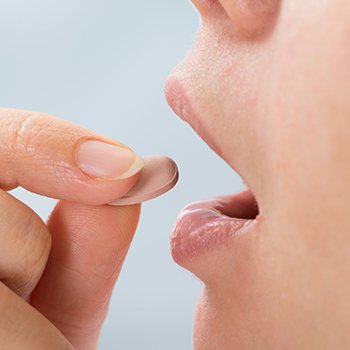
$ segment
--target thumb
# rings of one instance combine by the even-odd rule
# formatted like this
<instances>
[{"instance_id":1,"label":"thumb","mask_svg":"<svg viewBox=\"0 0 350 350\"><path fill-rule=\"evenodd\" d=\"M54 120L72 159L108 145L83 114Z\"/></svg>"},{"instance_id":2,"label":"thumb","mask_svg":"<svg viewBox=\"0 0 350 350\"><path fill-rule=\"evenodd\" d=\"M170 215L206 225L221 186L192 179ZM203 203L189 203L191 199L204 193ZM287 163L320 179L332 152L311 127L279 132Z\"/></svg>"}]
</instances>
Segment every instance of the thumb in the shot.
<instances>
[{"instance_id":1,"label":"thumb","mask_svg":"<svg viewBox=\"0 0 350 350\"><path fill-rule=\"evenodd\" d=\"M132 240L139 219L140 205L122 207L102 206L91 206L65 201L60 201L55 208L48 221L48 227L52 235L52 249L46 269L39 283L31 296L31 304L50 320L76 348L85 350L96 349L100 329L105 318L113 288Z\"/></svg>"}]
</instances>

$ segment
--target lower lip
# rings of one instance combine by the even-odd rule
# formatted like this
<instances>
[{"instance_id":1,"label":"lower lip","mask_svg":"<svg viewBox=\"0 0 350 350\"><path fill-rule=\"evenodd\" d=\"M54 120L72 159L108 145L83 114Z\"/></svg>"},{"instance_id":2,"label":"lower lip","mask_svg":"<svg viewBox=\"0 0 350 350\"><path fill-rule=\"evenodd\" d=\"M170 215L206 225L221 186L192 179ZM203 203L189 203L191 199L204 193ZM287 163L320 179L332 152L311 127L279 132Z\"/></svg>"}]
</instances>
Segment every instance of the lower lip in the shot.
<instances>
[{"instance_id":1,"label":"lower lip","mask_svg":"<svg viewBox=\"0 0 350 350\"><path fill-rule=\"evenodd\" d=\"M259 220L259 216L256 208L252 208L255 202L250 191L247 191L231 196L218 197L208 201L198 202L189 205L182 210L177 219L174 227L171 239L171 248L173 259L180 265L199 256L214 250L218 249L229 241L240 235L247 234L256 230ZM245 217L247 210L251 212L256 210L256 219L249 219L234 217L237 210Z\"/></svg>"}]
</instances>

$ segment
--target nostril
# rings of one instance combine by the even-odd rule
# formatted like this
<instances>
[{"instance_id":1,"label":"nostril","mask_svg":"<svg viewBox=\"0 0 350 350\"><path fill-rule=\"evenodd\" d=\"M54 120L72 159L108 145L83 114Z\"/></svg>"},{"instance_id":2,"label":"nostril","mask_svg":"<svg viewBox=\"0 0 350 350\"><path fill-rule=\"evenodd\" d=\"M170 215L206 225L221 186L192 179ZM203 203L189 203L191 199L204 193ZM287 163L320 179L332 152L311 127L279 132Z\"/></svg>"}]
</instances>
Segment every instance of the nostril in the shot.
<instances>
[{"instance_id":1,"label":"nostril","mask_svg":"<svg viewBox=\"0 0 350 350\"><path fill-rule=\"evenodd\" d=\"M213 5L218 3L220 1L218 0L192 0L192 2L197 8L201 8L206 7L211 8Z\"/></svg>"},{"instance_id":2,"label":"nostril","mask_svg":"<svg viewBox=\"0 0 350 350\"><path fill-rule=\"evenodd\" d=\"M220 14L224 14L226 15L225 11L221 4L219 0L192 0L192 2L199 12L200 12L201 16L206 17Z\"/></svg>"},{"instance_id":3,"label":"nostril","mask_svg":"<svg viewBox=\"0 0 350 350\"><path fill-rule=\"evenodd\" d=\"M275 23L280 7L281 0L219 0L223 8L236 25L241 36L251 39L266 34Z\"/></svg>"},{"instance_id":4,"label":"nostril","mask_svg":"<svg viewBox=\"0 0 350 350\"><path fill-rule=\"evenodd\" d=\"M219 2L217 1L219 0L197 0L198 2L210 7L215 3ZM193 1L196 2L196 0Z\"/></svg>"}]
</instances>

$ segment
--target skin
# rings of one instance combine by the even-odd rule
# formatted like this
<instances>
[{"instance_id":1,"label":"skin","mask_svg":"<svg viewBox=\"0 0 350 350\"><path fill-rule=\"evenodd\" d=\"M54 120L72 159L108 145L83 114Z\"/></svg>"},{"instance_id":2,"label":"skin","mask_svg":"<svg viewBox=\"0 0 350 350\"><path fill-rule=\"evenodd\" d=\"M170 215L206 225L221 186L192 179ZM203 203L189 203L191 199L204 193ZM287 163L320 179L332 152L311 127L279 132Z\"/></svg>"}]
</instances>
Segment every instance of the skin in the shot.
<instances>
[{"instance_id":1,"label":"skin","mask_svg":"<svg viewBox=\"0 0 350 350\"><path fill-rule=\"evenodd\" d=\"M270 349L350 349L349 322L350 312L349 297L350 259L349 238L350 220L348 215L350 166L348 160L350 117L349 87L350 81L349 15L350 3L344 0L285 0L275 1L231 0L213 1L194 0L203 20L197 40L191 53L168 78L183 87L198 118L194 128L203 135L220 156L239 172L256 197L260 211L260 226L258 232L243 236L235 242L182 265L203 280L205 288L197 309L194 336L195 350ZM115 142L52 116L24 111L0 109L0 167L0 214L0 336L2 347L8 349L95 349L112 290L137 225L140 206L112 207L105 205L128 191L136 181L137 176L121 181L88 178L78 171L73 159L76 143L83 137L92 137L111 143ZM46 224L31 209L6 192L18 186L59 200Z\"/></svg>"},{"instance_id":2,"label":"skin","mask_svg":"<svg viewBox=\"0 0 350 350\"><path fill-rule=\"evenodd\" d=\"M10 109L0 109L0 134L2 141L0 148L0 185L0 330L1 348L10 350L29 349L96 349L99 333L108 309L108 305L113 289L137 226L141 206L114 207L105 205L122 196L130 190L137 179L138 174L122 180L102 179L88 176L78 168L75 158L76 151L83 140L90 139L120 145L117 141L109 139L83 128L47 114ZM46 223L29 207L7 192L19 185L32 192L59 199L54 209Z\"/></svg>"},{"instance_id":3,"label":"skin","mask_svg":"<svg viewBox=\"0 0 350 350\"><path fill-rule=\"evenodd\" d=\"M187 97L194 116L190 123L218 154L239 173L255 195L260 211L258 230L214 251L179 263L204 281L205 287L197 308L194 331L194 346L196 350L269 349L350 349L350 284L349 212L350 190L349 184L350 164L348 159L350 120L350 45L350 2L343 0L282 0L278 1L228 0L215 1L193 0L203 20L193 49L171 74L166 87L168 98L178 88ZM183 117L184 112L173 106L175 111Z\"/></svg>"}]
</instances>

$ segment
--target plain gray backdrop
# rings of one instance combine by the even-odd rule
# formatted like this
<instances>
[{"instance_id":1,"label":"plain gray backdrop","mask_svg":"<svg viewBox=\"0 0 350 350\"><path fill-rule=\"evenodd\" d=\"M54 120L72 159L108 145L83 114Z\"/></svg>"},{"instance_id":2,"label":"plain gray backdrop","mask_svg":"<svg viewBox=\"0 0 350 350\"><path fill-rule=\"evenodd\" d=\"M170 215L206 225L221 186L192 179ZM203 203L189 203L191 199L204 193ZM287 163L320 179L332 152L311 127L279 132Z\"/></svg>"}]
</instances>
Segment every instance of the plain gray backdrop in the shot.
<instances>
[{"instance_id":1,"label":"plain gray backdrop","mask_svg":"<svg viewBox=\"0 0 350 350\"><path fill-rule=\"evenodd\" d=\"M113 294L109 314L102 332L99 349L146 350L173 350L192 349L192 328L195 305L202 287L199 281L172 261L169 246L169 236L177 213L186 203L216 195L235 192L244 188L241 179L199 139L190 127L175 116L166 103L163 94L163 85L168 73L190 48L199 24L199 18L189 0L152 0L148 1L96 0L0 0L0 106L10 107L50 113L126 143L142 155L165 154L174 158L179 165L181 177L178 186L167 195L143 205L143 212L136 236ZM45 220L57 201L38 196L19 188L11 192L29 205Z\"/></svg>"}]
</instances>

